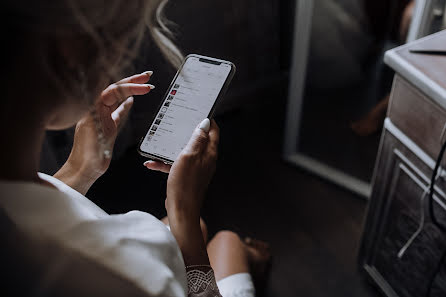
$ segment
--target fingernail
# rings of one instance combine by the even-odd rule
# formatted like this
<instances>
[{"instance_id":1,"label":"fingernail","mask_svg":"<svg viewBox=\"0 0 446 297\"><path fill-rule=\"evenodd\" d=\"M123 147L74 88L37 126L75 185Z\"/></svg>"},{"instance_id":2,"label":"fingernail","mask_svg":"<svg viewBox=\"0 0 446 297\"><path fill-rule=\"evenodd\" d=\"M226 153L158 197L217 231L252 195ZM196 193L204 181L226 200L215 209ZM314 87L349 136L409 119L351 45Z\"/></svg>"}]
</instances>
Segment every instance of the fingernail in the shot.
<instances>
[{"instance_id":1,"label":"fingernail","mask_svg":"<svg viewBox=\"0 0 446 297\"><path fill-rule=\"evenodd\" d=\"M148 164L150 164L154 162L152 161L148 160L150 161L146 161L142 164L145 166Z\"/></svg>"},{"instance_id":2,"label":"fingernail","mask_svg":"<svg viewBox=\"0 0 446 297\"><path fill-rule=\"evenodd\" d=\"M130 97L129 97L125 100L124 100L123 104L127 106L134 103L134 97L132 96Z\"/></svg>"},{"instance_id":3,"label":"fingernail","mask_svg":"<svg viewBox=\"0 0 446 297\"><path fill-rule=\"evenodd\" d=\"M143 73L147 75L149 76L152 76L153 75L153 71L147 71Z\"/></svg>"},{"instance_id":4,"label":"fingernail","mask_svg":"<svg viewBox=\"0 0 446 297\"><path fill-rule=\"evenodd\" d=\"M155 86L150 84L146 84L147 87L151 89L151 90L155 88Z\"/></svg>"},{"instance_id":5,"label":"fingernail","mask_svg":"<svg viewBox=\"0 0 446 297\"><path fill-rule=\"evenodd\" d=\"M204 131L207 132L209 132L210 128L210 120L207 118L205 119L200 123L199 128Z\"/></svg>"}]
</instances>

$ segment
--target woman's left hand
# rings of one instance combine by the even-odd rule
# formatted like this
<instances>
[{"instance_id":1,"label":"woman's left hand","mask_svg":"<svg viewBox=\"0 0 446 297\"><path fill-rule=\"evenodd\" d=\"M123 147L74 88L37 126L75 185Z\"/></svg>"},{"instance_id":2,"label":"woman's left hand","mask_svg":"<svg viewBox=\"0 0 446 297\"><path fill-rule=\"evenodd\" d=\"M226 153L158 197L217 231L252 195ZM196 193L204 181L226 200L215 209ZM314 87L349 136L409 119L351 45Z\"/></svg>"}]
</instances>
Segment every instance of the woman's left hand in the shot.
<instances>
[{"instance_id":1,"label":"woman's left hand","mask_svg":"<svg viewBox=\"0 0 446 297\"><path fill-rule=\"evenodd\" d=\"M133 95L143 95L149 92L155 86L147 84L153 72L144 72L144 73L131 76L110 85L102 92L96 103L94 112L90 112L79 121L76 126L72 151L67 161L64 165L54 176L72 187L81 193L85 194L93 183L107 170L110 164L112 151L118 132L125 121L133 104ZM104 155L104 150L108 150L108 155Z\"/></svg>"}]
</instances>

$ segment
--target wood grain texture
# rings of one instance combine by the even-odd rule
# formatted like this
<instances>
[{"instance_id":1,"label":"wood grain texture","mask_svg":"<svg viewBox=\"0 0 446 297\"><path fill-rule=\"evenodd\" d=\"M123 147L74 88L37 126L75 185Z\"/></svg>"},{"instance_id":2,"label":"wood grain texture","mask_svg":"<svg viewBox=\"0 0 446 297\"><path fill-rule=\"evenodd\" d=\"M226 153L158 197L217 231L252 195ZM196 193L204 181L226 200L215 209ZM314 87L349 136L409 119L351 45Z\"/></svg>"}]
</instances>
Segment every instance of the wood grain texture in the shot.
<instances>
[{"instance_id":1,"label":"wood grain texture","mask_svg":"<svg viewBox=\"0 0 446 297\"><path fill-rule=\"evenodd\" d=\"M396 126L411 139L433 159L435 160L441 147L442 142L446 141L442 137L446 124L446 111L430 99L406 80L400 76L396 75L388 111L388 115L392 122ZM446 165L446 160L442 163Z\"/></svg>"}]
</instances>

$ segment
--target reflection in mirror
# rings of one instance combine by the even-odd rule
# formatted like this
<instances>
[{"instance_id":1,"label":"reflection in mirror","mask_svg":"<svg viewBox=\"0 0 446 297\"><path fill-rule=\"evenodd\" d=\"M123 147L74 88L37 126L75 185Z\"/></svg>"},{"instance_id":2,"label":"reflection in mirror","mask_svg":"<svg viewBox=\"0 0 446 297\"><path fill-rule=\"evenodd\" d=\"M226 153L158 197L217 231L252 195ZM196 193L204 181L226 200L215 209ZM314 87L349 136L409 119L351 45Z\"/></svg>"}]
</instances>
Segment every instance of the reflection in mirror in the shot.
<instances>
[{"instance_id":1,"label":"reflection in mirror","mask_svg":"<svg viewBox=\"0 0 446 297\"><path fill-rule=\"evenodd\" d=\"M381 57L378 49L373 47L373 36L367 31L365 14L360 1L352 0L342 1L315 1L313 14L305 89L304 94L301 124L297 149L303 154L313 159L319 160L329 166L335 168L366 182L370 182L379 141L379 135L368 123L357 121L364 114L376 103L375 99L383 95L383 92L378 92L380 79L377 74L382 66L379 61Z\"/></svg>"},{"instance_id":2,"label":"reflection in mirror","mask_svg":"<svg viewBox=\"0 0 446 297\"><path fill-rule=\"evenodd\" d=\"M331 1L315 0L313 1L297 1L295 20L294 45L290 80L286 135L284 153L287 160L353 191L364 197L369 197L374 164L378 151L380 135L385 117L393 76L393 72L382 62L385 51L404 43L409 35L417 38L440 29L439 22L435 17L435 8L431 1L395 0L391 1L351 0L337 0Z\"/></svg>"}]
</instances>

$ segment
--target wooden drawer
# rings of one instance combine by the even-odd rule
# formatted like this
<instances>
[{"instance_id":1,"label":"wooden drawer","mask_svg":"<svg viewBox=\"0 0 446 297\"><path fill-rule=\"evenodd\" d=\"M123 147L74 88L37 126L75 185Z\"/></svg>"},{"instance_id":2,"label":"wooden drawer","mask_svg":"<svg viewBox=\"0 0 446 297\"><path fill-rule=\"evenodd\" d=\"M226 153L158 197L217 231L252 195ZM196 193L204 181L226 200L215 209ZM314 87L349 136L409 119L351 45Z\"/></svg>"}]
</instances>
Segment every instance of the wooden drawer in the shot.
<instances>
[{"instance_id":1,"label":"wooden drawer","mask_svg":"<svg viewBox=\"0 0 446 297\"><path fill-rule=\"evenodd\" d=\"M411 84L399 75L395 75L394 83L388 112L388 116L394 124L432 158L435 160L440 150L442 142L446 141L446 111L426 96ZM446 165L446 160L443 160L443 166Z\"/></svg>"},{"instance_id":2,"label":"wooden drawer","mask_svg":"<svg viewBox=\"0 0 446 297\"><path fill-rule=\"evenodd\" d=\"M405 145L391 133L385 130L380 155L375 174L375 183L369 207L363 238L360 256L365 270L384 292L387 296L408 297L425 296L428 289L430 277L446 247L446 235L433 224L428 213L428 200L424 199L423 208L421 208L421 199L428 186L429 180L432 170ZM441 224L446 225L446 204L445 183L442 179L436 186L434 197L434 213ZM422 209L426 218L423 230L407 250L402 258L398 258L398 253L405 244L418 228ZM441 280L446 279L446 270L443 269L435 278L433 289L436 293L430 296L446 296L446 283Z\"/></svg>"}]
</instances>

